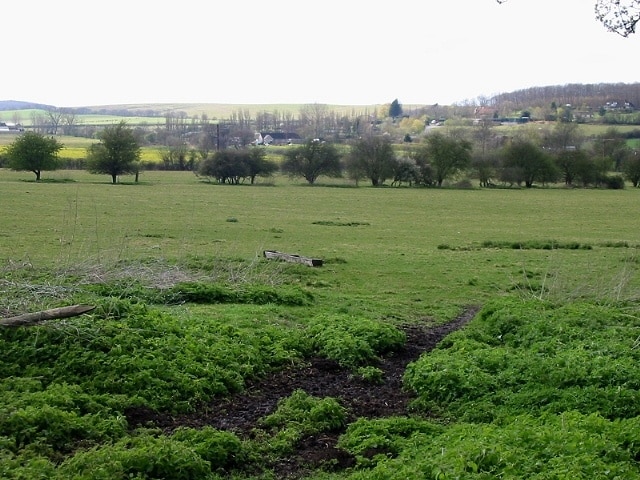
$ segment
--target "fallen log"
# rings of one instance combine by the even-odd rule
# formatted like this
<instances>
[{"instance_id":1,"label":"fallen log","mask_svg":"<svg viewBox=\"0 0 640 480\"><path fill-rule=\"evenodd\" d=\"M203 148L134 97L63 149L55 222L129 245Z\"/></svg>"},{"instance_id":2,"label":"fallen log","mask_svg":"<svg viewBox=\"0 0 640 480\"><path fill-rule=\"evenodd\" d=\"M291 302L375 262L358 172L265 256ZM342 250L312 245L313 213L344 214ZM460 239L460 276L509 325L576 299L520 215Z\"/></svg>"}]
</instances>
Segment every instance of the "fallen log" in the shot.
<instances>
[{"instance_id":1,"label":"fallen log","mask_svg":"<svg viewBox=\"0 0 640 480\"><path fill-rule=\"evenodd\" d=\"M32 326L48 320L67 318L81 315L91 311L96 307L89 305L74 305L70 306L62 307L10 317L0 319L0 326L10 327L25 326Z\"/></svg>"},{"instance_id":2,"label":"fallen log","mask_svg":"<svg viewBox=\"0 0 640 480\"><path fill-rule=\"evenodd\" d=\"M281 252L270 250L265 250L263 253L265 258L270 259L274 259L281 260L293 263L299 263L304 264L308 266L314 267L318 267L323 265L323 260L314 258L306 257L295 254L289 254Z\"/></svg>"}]
</instances>

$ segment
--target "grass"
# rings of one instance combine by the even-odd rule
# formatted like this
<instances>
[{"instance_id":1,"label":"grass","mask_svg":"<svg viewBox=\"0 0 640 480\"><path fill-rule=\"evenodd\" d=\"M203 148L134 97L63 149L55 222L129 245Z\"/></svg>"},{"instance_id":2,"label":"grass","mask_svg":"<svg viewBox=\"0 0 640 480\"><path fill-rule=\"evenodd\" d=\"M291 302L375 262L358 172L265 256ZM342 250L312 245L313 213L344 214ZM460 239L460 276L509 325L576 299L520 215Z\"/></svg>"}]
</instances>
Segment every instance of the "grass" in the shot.
<instances>
[{"instance_id":1,"label":"grass","mask_svg":"<svg viewBox=\"0 0 640 480\"><path fill-rule=\"evenodd\" d=\"M522 190L482 190L396 189L308 187L278 176L270 181L273 187L229 186L201 183L191 172L144 172L137 186L124 176L122 185L109 185L109 177L65 170L46 174L56 182L35 184L27 173L1 171L0 182L5 216L0 253L3 261L27 259L37 265L67 265L93 258L103 261L152 258L215 257L251 259L270 249L324 259L326 266L321 270L303 273L309 282L320 281L327 298L339 299L341 309L365 310L388 316L451 316L462 303L480 302L527 280L521 272L549 277L573 290L613 278L625 262L633 264L635 249L602 247L619 241L635 246L639 224L634 208L640 194L635 188L619 191L546 189ZM592 249L519 249L466 247L521 242L547 242L551 239L560 244L589 244Z\"/></svg>"},{"instance_id":2,"label":"grass","mask_svg":"<svg viewBox=\"0 0 640 480\"><path fill-rule=\"evenodd\" d=\"M144 172L138 185L128 175L112 186L109 177L78 171L46 172L45 181L36 184L29 173L0 170L0 199L3 211L0 239L0 316L74 303L96 303L95 314L39 328L0 330L0 345L6 354L0 364L0 478L99 478L145 475L149 478L220 478L210 467L232 468L249 463L235 478L270 478L250 473L267 459L278 460L305 436L347 426L340 443L359 461L356 469L321 478L488 478L494 476L531 479L534 472L571 472L571 478L601 478L604 470L636 472L637 434L636 399L639 283L637 247L639 190L535 189L439 189L358 187L339 179L312 187L279 175L255 185L226 186L203 182L190 172ZM123 412L132 405L178 412L192 410L210 398L242 390L247 380L318 354L338 361L369 382L381 381L376 355L401 347L404 337L394 325L450 320L469 304L486 305L477 319L408 369L404 384L418 393L416 408L440 413L441 423L423 417L360 419L349 426L339 399L312 397L298 390L260 420L269 430L248 440L211 429L189 429L168 435L152 429L131 432ZM324 259L320 268L263 260L265 248ZM569 382L608 387L602 392L564 386ZM627 405L627 418L617 411Z\"/></svg>"}]
</instances>

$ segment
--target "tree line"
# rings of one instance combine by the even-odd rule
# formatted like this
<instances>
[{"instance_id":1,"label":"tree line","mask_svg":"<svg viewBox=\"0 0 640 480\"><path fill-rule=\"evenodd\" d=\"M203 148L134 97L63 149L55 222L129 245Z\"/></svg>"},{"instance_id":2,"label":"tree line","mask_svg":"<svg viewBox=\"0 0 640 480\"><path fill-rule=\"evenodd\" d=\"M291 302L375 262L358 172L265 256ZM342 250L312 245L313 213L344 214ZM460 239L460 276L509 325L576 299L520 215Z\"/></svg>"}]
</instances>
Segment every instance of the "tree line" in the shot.
<instances>
[{"instance_id":1,"label":"tree line","mask_svg":"<svg viewBox=\"0 0 640 480\"><path fill-rule=\"evenodd\" d=\"M183 152L182 162L191 162L191 170L203 177L221 184L255 183L257 177L268 177L280 172L292 178L300 178L313 186L321 177L343 177L355 182L365 181L373 185L440 187L460 181L467 186L475 178L481 187L520 186L528 188L562 182L565 186L623 188L625 180L638 187L640 183L640 155L630 147L623 135L613 128L594 138L585 138L577 123L557 121L551 128L534 127L512 130L512 137L495 133L491 121L484 121L471 128L433 128L420 142L398 145L388 135L371 132L343 145L312 137L300 145L293 145L282 148L282 162L267 159L267 147L257 145L241 148L228 148L212 151L202 158ZM92 173L109 175L114 184L122 174L136 174L136 182L142 167L140 161L141 145L133 129L122 122L101 131L98 142L88 147L85 168ZM33 172L39 182L42 172L59 168L61 164L57 154L64 146L54 138L35 132L26 132L9 145L3 155L1 164L15 170Z\"/></svg>"}]
</instances>

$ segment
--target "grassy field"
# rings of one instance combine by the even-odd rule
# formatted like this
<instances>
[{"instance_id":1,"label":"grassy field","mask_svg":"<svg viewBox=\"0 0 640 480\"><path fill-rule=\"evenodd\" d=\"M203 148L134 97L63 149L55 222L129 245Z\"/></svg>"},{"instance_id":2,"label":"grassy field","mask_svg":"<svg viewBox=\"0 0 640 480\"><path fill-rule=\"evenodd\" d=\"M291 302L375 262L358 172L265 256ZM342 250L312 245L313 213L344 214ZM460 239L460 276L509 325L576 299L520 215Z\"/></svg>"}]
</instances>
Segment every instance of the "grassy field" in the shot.
<instances>
[{"instance_id":1,"label":"grassy field","mask_svg":"<svg viewBox=\"0 0 640 480\"><path fill-rule=\"evenodd\" d=\"M15 261L26 259L37 264L83 261L88 257L108 259L159 257L175 259L185 255L252 258L268 248L327 259L328 266L317 274L327 285L323 292L345 298L341 301L388 314L396 311L415 317L446 311L449 316L463 303L482 301L522 283L528 273L547 278L547 286L604 291L616 287L616 278L636 249L607 247L622 242L636 246L640 224L634 208L640 194L635 188L620 191L545 189L521 190L457 190L350 187L347 183L310 187L279 177L257 186L224 186L200 182L191 172L143 172L140 184L109 185L109 178L73 171L53 171L46 176L52 183L35 184L27 173L3 171L0 180L4 218L0 257ZM482 243L545 241L576 242L593 248L573 250L520 250L482 247Z\"/></svg>"},{"instance_id":2,"label":"grassy field","mask_svg":"<svg viewBox=\"0 0 640 480\"><path fill-rule=\"evenodd\" d=\"M227 186L208 183L187 172L144 172L138 185L125 176L114 186L109 178L76 171L48 172L44 181L36 184L28 173L0 170L0 306L4 316L75 303L97 305L92 315L34 328L0 329L0 478L99 479L133 478L280 479L271 469L289 462L303 439L340 435L337 445L354 457L352 468L333 472L307 468L305 478L320 480L387 478L425 479L548 478L638 478L640 447L640 349L640 279L638 273L639 189L609 190L549 188L521 189L440 189L356 187L343 180L311 187L280 176L254 185ZM250 436L190 423L172 432L149 423L137 428L129 422L131 411L156 412L162 419L213 407L207 402L241 392L249 381L321 356L348 368L343 375L372 383L384 381L377 355L396 351L404 340L403 326L430 327L448 322L470 306L482 308L469 326L445 338L439 347L408 366L403 386L417 396L409 416L349 419L340 398L312 396L296 390L257 422ZM325 260L321 268L273 262L261 258L266 248Z\"/></svg>"}]
</instances>

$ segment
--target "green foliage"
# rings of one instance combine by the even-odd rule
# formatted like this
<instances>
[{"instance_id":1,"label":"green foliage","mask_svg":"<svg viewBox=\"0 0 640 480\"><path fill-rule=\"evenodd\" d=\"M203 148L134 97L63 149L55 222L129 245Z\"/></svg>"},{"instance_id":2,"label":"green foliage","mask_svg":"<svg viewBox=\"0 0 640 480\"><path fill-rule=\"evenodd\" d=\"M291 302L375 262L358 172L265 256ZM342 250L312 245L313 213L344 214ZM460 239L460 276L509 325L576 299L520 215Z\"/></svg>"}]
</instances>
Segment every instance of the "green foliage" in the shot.
<instances>
[{"instance_id":1,"label":"green foliage","mask_svg":"<svg viewBox=\"0 0 640 480\"><path fill-rule=\"evenodd\" d=\"M4 154L8 159L8 167L14 170L31 171L36 175L36 181L40 180L42 171L58 169L58 152L63 148L62 144L52 137L48 138L41 134L33 132L27 132L22 134L11 144L7 148Z\"/></svg>"},{"instance_id":2,"label":"green foliage","mask_svg":"<svg viewBox=\"0 0 640 480\"><path fill-rule=\"evenodd\" d=\"M396 118L401 116L403 112L402 106L399 102L398 99L394 99L391 103L389 109L389 116L393 118Z\"/></svg>"},{"instance_id":3,"label":"green foliage","mask_svg":"<svg viewBox=\"0 0 640 480\"><path fill-rule=\"evenodd\" d=\"M321 220L319 221L315 221L311 223L315 225L332 226L367 226L371 224L368 222L357 222L359 221L346 222Z\"/></svg>"},{"instance_id":4,"label":"green foliage","mask_svg":"<svg viewBox=\"0 0 640 480\"><path fill-rule=\"evenodd\" d=\"M338 447L347 451L355 456L359 466L370 467L389 458L397 457L410 443L413 436L417 434L434 437L444 432L444 427L430 421L404 417L390 417L381 419L359 419L349 425L346 432L339 438Z\"/></svg>"},{"instance_id":5,"label":"green foliage","mask_svg":"<svg viewBox=\"0 0 640 480\"><path fill-rule=\"evenodd\" d=\"M404 332L387 323L366 318L335 314L315 316L308 325L308 334L312 340L314 349L320 354L330 359L337 361L340 365L351 368L356 368L373 362L382 354L397 350L403 346L406 340Z\"/></svg>"},{"instance_id":6,"label":"green foliage","mask_svg":"<svg viewBox=\"0 0 640 480\"><path fill-rule=\"evenodd\" d=\"M346 424L347 412L335 398L320 398L314 397L301 390L295 390L290 396L279 401L276 411L262 419L260 423L261 427L265 429L269 436L265 438L262 445L255 445L266 453L280 455L290 452L295 444L305 436L339 430Z\"/></svg>"},{"instance_id":7,"label":"green foliage","mask_svg":"<svg viewBox=\"0 0 640 480\"><path fill-rule=\"evenodd\" d=\"M203 443L191 445L187 442L164 436L156 437L144 434L123 439L111 445L106 445L78 453L61 464L57 472L57 478L72 478L80 480L109 480L120 478L190 480L195 479L212 480L220 477L212 473L212 465L197 452L203 448Z\"/></svg>"},{"instance_id":8,"label":"green foliage","mask_svg":"<svg viewBox=\"0 0 640 480\"><path fill-rule=\"evenodd\" d=\"M471 164L471 155L472 145L468 141L446 136L437 132L431 134L426 137L426 144L418 149L413 153L413 157L419 167L423 172L421 177L426 178L425 169L429 169L433 171L434 182L441 187L444 181L467 169Z\"/></svg>"},{"instance_id":9,"label":"green foliage","mask_svg":"<svg viewBox=\"0 0 640 480\"><path fill-rule=\"evenodd\" d=\"M94 284L87 286L87 290L102 297L95 302L98 304L97 313L104 316L122 316L129 313L133 309L144 309L146 304L167 304L172 305L186 303L209 304L225 304L229 303L263 305L269 304L293 306L302 306L312 304L314 297L312 293L296 285L283 284L275 286L260 284L248 284L234 285L196 281L179 282L168 288L157 288L146 286L136 281L115 281L106 283Z\"/></svg>"},{"instance_id":10,"label":"green foliage","mask_svg":"<svg viewBox=\"0 0 640 480\"><path fill-rule=\"evenodd\" d=\"M134 173L139 169L138 162L140 158L141 152L140 146L132 129L126 126L126 122L122 121L116 125L110 127L106 127L100 134L100 143L92 144L87 150L87 161L89 172L97 174L109 174L112 178L112 183L116 184L118 175L129 173Z\"/></svg>"},{"instance_id":11,"label":"green foliage","mask_svg":"<svg viewBox=\"0 0 640 480\"><path fill-rule=\"evenodd\" d=\"M129 404L144 404L154 408L181 411L191 409L215 395L222 395L241 390L245 379L259 376L281 364L300 356L301 332L264 324L246 331L209 318L183 321L157 311L132 309L124 316L112 316L100 321L100 327L93 327L88 321L75 323L81 334L37 327L28 329L0 330L0 346L7 355L0 362L0 379L18 375L38 377L45 383L66 383L79 385L84 392L95 395L113 395Z\"/></svg>"},{"instance_id":12,"label":"green foliage","mask_svg":"<svg viewBox=\"0 0 640 480\"><path fill-rule=\"evenodd\" d=\"M317 139L313 139L308 141L303 145L291 148L285 151L285 159L281 165L281 170L291 177L302 177L310 184L314 184L318 178L323 175L333 177L340 177L342 173L340 158L340 154L334 145Z\"/></svg>"},{"instance_id":13,"label":"green foliage","mask_svg":"<svg viewBox=\"0 0 640 480\"><path fill-rule=\"evenodd\" d=\"M531 188L536 181L544 183L554 182L557 178L559 173L555 164L551 158L539 147L531 141L520 140L512 143L503 149L503 164L507 172L511 172L516 176L508 180L514 181L519 184L524 183L527 188Z\"/></svg>"},{"instance_id":14,"label":"green foliage","mask_svg":"<svg viewBox=\"0 0 640 480\"><path fill-rule=\"evenodd\" d=\"M485 240L476 245L467 245L455 247L445 244L438 245L437 248L441 250L455 250L462 251L486 249L502 249L525 250L555 250L559 249L574 250L590 250L594 247L589 244L572 241L563 242L551 239L543 240L523 240L509 241Z\"/></svg>"},{"instance_id":15,"label":"green foliage","mask_svg":"<svg viewBox=\"0 0 640 480\"><path fill-rule=\"evenodd\" d=\"M246 303L259 305L272 304L295 306L309 305L313 299L313 294L297 286L285 285L272 286L264 285L244 285L240 287L233 287L217 284L210 284L198 282L182 282L169 289L163 294L168 303L181 303L185 302L210 304L219 303Z\"/></svg>"},{"instance_id":16,"label":"green foliage","mask_svg":"<svg viewBox=\"0 0 640 480\"><path fill-rule=\"evenodd\" d=\"M278 429L295 425L301 433L310 434L325 431L332 431L340 429L346 422L346 412L336 399L330 398L321 399L312 396L301 390L296 390L288 397L279 402L276 411L263 419L261 423L266 428Z\"/></svg>"},{"instance_id":17,"label":"green foliage","mask_svg":"<svg viewBox=\"0 0 640 480\"><path fill-rule=\"evenodd\" d=\"M235 434L228 432L220 431L208 426L201 429L195 429L183 427L175 431L171 436L172 440L180 441L190 448L202 458L211 464L212 469L216 470L223 469L227 469L241 465L247 456L241 441Z\"/></svg>"},{"instance_id":18,"label":"green foliage","mask_svg":"<svg viewBox=\"0 0 640 480\"><path fill-rule=\"evenodd\" d=\"M474 421L488 421L525 412L561 412L575 410L587 414L596 413L610 419L640 416L640 375L636 367L640 354L633 346L636 336L629 337L629 329L640 329L640 319L613 308L586 303L555 307L535 300L496 300L487 305L476 320L464 330L452 334L433 351L408 367L405 377L406 384L418 394L417 404L426 409L435 409L459 419Z\"/></svg>"},{"instance_id":19,"label":"green foliage","mask_svg":"<svg viewBox=\"0 0 640 480\"><path fill-rule=\"evenodd\" d=\"M349 177L355 179L366 178L371 181L372 186L380 186L388 179L393 177L394 170L397 163L397 159L390 140L386 137L382 136L368 136L360 139L353 145L347 159L347 170L349 173Z\"/></svg>"},{"instance_id":20,"label":"green foliage","mask_svg":"<svg viewBox=\"0 0 640 480\"><path fill-rule=\"evenodd\" d=\"M515 479L582 478L597 479L614 478L629 480L639 477L640 470L633 459L637 452L638 432L636 419L611 422L596 415L585 415L575 412L568 412L558 415L549 415L539 418L524 414L505 424L455 424L440 431L414 432L407 439L371 428L352 433L341 443L357 454L364 464L368 458L362 458L368 443L383 445L383 451L392 451L395 446L397 458L386 459L380 455L373 458L374 467L346 476L349 480L395 478L440 480L457 478L474 479L504 478Z\"/></svg>"},{"instance_id":21,"label":"green foliage","mask_svg":"<svg viewBox=\"0 0 640 480\"><path fill-rule=\"evenodd\" d=\"M202 175L212 177L216 179L218 183L239 184L248 179L252 185L258 176L269 176L276 172L278 168L277 163L266 159L266 153L264 149L256 147L248 149L238 150L229 149L216 152L211 157L204 160L200 165L199 172Z\"/></svg>"},{"instance_id":22,"label":"green foliage","mask_svg":"<svg viewBox=\"0 0 640 480\"><path fill-rule=\"evenodd\" d=\"M384 374L383 370L373 366L364 366L362 367L358 367L355 371L356 375L363 380L373 384L380 384L384 383Z\"/></svg>"},{"instance_id":23,"label":"green foliage","mask_svg":"<svg viewBox=\"0 0 640 480\"><path fill-rule=\"evenodd\" d=\"M566 242L549 239L547 240L536 240L514 241L494 241L488 240L481 243L482 248L500 248L523 249L539 249L543 250L564 249L572 250L581 249L592 249L592 246L587 244L582 244L576 241Z\"/></svg>"},{"instance_id":24,"label":"green foliage","mask_svg":"<svg viewBox=\"0 0 640 480\"><path fill-rule=\"evenodd\" d=\"M82 442L86 445L118 438L126 434L127 424L123 417L117 415L117 409L123 398L113 395L92 395L82 390L81 386L58 383L52 383L45 386L41 380L15 377L6 377L0 383L0 435L6 439L7 443L4 447L16 454L25 449L55 458L58 454L72 451L78 442Z\"/></svg>"}]
</instances>

